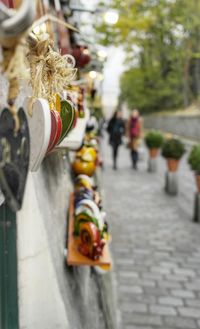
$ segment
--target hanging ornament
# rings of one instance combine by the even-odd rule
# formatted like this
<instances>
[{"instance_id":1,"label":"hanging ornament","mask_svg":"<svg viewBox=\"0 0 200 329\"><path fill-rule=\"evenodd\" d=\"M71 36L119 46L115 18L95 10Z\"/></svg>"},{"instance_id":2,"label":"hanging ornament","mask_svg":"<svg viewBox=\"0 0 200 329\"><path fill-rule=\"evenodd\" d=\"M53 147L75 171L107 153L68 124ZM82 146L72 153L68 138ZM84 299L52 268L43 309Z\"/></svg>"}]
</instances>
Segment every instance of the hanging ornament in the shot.
<instances>
[{"instance_id":1,"label":"hanging ornament","mask_svg":"<svg viewBox=\"0 0 200 329\"><path fill-rule=\"evenodd\" d=\"M29 134L28 123L23 108L20 108L17 114L18 118L19 126L16 131L16 123L14 119L12 114L8 108L5 108L0 115L0 183L1 189L6 199L7 203L13 211L17 211L21 208L22 204L26 181L29 165Z\"/></svg>"},{"instance_id":2,"label":"hanging ornament","mask_svg":"<svg viewBox=\"0 0 200 329\"><path fill-rule=\"evenodd\" d=\"M60 113L62 121L62 131L61 136L59 142L59 143L66 137L68 133L71 129L73 126L75 118L76 113L72 103L71 102L67 100L63 100L62 102L61 100L61 113Z\"/></svg>"},{"instance_id":3,"label":"hanging ornament","mask_svg":"<svg viewBox=\"0 0 200 329\"><path fill-rule=\"evenodd\" d=\"M48 146L50 138L51 130L51 114L48 102L46 99L39 98L33 103L32 110L32 117L26 112L28 122L30 131L30 167L31 171L37 171L39 167L45 156ZM26 98L24 102L24 108L29 110L29 103L31 102L31 98Z\"/></svg>"},{"instance_id":4,"label":"hanging ornament","mask_svg":"<svg viewBox=\"0 0 200 329\"><path fill-rule=\"evenodd\" d=\"M30 83L32 87L32 96L29 102L26 102L26 108L28 119L31 128L31 159L33 159L33 153L34 155L34 159L31 163L31 170L37 170L43 159L46 154L53 150L54 147L62 141L70 130L73 124L75 115L75 110L69 101L60 101L60 96L63 92L64 88L70 83L75 76L76 72L74 58L70 55L62 55L53 49L53 44L47 33L42 34L38 36L31 32L28 38L29 53L27 57L30 67L30 74L31 76ZM43 131L40 131L41 138L35 136L38 123L41 119ZM37 105L40 103L38 111ZM44 150L40 153L41 149ZM33 112L39 112L36 114Z\"/></svg>"},{"instance_id":5,"label":"hanging ornament","mask_svg":"<svg viewBox=\"0 0 200 329\"><path fill-rule=\"evenodd\" d=\"M23 59L25 50L22 42L21 44L9 48L2 48L2 71L8 82L7 102L7 106L2 109L0 116L0 185L1 189L4 194L6 202L14 212L21 208L29 165L30 141L28 123L23 108L18 109L14 104L19 94L19 78L23 78L26 74L26 70Z\"/></svg>"},{"instance_id":6,"label":"hanging ornament","mask_svg":"<svg viewBox=\"0 0 200 329\"><path fill-rule=\"evenodd\" d=\"M51 133L48 147L47 152L49 152L55 147L59 140L61 136L62 130L62 121L60 115L57 111L53 110L51 110Z\"/></svg>"}]
</instances>

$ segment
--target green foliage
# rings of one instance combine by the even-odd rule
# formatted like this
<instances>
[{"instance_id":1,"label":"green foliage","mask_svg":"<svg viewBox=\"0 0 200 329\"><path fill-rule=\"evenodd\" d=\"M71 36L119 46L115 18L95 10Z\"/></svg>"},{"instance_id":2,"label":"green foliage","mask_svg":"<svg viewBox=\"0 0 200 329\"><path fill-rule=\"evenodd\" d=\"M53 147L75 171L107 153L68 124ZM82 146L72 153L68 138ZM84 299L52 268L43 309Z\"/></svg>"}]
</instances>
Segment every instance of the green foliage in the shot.
<instances>
[{"instance_id":1,"label":"green foliage","mask_svg":"<svg viewBox=\"0 0 200 329\"><path fill-rule=\"evenodd\" d=\"M188 158L188 162L190 165L192 170L193 170L198 174L200 174L200 144L198 144L194 146L193 147L190 153Z\"/></svg>"},{"instance_id":2,"label":"green foliage","mask_svg":"<svg viewBox=\"0 0 200 329\"><path fill-rule=\"evenodd\" d=\"M152 130L148 132L145 136L145 140L146 146L150 149L156 148L160 149L163 144L164 140L163 136L160 132L155 130Z\"/></svg>"},{"instance_id":3,"label":"green foliage","mask_svg":"<svg viewBox=\"0 0 200 329\"><path fill-rule=\"evenodd\" d=\"M137 107L144 113L153 112L166 109L170 109L175 107L179 107L182 103L182 97L180 88L176 78L173 73L169 74L166 79L162 78L159 68L150 67L144 71L139 68L134 68L127 71L122 75L120 85L121 89L120 102L127 102L129 108Z\"/></svg>"},{"instance_id":4,"label":"green foliage","mask_svg":"<svg viewBox=\"0 0 200 329\"><path fill-rule=\"evenodd\" d=\"M113 44L123 46L126 53L126 58L127 70L123 74L121 78L121 88L120 101L126 102L130 108L137 107L143 112L148 112L164 110L186 106L200 95L200 45L199 41L200 31L200 0L172 0L125 0L121 1L117 0L111 0L111 6L119 11L120 18L117 24L113 26L108 26L104 23L96 27L101 41L104 45L108 45Z\"/></svg>"},{"instance_id":5,"label":"green foliage","mask_svg":"<svg viewBox=\"0 0 200 329\"><path fill-rule=\"evenodd\" d=\"M183 143L178 139L174 138L168 140L166 140L163 145L162 150L162 156L167 159L170 158L178 160L182 157L185 152L185 148Z\"/></svg>"}]
</instances>

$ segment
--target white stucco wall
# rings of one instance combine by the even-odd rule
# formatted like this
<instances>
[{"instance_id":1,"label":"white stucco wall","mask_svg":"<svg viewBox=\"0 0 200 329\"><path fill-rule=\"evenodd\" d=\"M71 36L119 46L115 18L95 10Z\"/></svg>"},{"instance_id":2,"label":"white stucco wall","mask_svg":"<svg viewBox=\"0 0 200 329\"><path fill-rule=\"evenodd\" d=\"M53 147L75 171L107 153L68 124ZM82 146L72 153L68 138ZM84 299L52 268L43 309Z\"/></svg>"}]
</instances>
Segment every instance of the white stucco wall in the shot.
<instances>
[{"instance_id":1,"label":"white stucco wall","mask_svg":"<svg viewBox=\"0 0 200 329\"><path fill-rule=\"evenodd\" d=\"M33 174L29 174L23 208L18 215L18 257L19 274L18 278L19 282L19 301L20 323L20 328L37 329L35 328L50 329L61 328L65 329L69 328L68 321L63 301L60 294L57 279L50 252L49 241L44 225L44 219L39 206L37 198L38 191L36 189L34 185L34 179L38 179ZM44 204L44 207L49 205ZM60 246L62 249L62 244Z\"/></svg>"}]
</instances>

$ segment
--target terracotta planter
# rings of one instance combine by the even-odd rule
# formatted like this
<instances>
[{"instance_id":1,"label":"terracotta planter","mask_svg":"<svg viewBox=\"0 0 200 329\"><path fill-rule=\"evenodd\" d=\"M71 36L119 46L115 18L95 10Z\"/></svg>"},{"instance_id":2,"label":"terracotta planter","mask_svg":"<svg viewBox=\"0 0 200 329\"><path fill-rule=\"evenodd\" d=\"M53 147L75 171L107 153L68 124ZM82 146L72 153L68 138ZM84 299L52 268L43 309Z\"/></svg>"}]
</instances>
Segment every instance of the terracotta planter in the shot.
<instances>
[{"instance_id":1,"label":"terracotta planter","mask_svg":"<svg viewBox=\"0 0 200 329\"><path fill-rule=\"evenodd\" d=\"M179 160L170 158L167 159L167 164L169 172L176 172L178 168L179 164Z\"/></svg>"},{"instance_id":2,"label":"terracotta planter","mask_svg":"<svg viewBox=\"0 0 200 329\"><path fill-rule=\"evenodd\" d=\"M155 148L151 148L150 150L149 148L149 152L150 158L156 158L158 154L159 149Z\"/></svg>"},{"instance_id":3,"label":"terracotta planter","mask_svg":"<svg viewBox=\"0 0 200 329\"><path fill-rule=\"evenodd\" d=\"M196 178L196 182L198 193L200 193L200 174L196 174L195 176Z\"/></svg>"}]
</instances>

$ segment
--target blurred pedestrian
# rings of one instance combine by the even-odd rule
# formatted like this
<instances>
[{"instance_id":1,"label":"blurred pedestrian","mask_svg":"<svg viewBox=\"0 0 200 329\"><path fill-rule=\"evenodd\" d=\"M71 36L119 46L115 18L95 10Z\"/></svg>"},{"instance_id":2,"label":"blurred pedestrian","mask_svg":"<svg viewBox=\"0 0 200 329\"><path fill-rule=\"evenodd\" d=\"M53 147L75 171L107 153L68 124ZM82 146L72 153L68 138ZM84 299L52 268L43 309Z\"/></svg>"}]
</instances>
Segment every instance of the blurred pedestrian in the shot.
<instances>
[{"instance_id":1,"label":"blurred pedestrian","mask_svg":"<svg viewBox=\"0 0 200 329\"><path fill-rule=\"evenodd\" d=\"M127 136L129 139L129 146L131 153L131 157L132 165L134 169L137 169L138 157L138 149L140 145L140 141L142 133L142 121L138 110L137 109L133 109L135 110L132 110L130 117L127 123Z\"/></svg>"},{"instance_id":2,"label":"blurred pedestrian","mask_svg":"<svg viewBox=\"0 0 200 329\"><path fill-rule=\"evenodd\" d=\"M111 145L113 153L112 155L113 157L113 169L116 170L117 168L117 160L119 147L122 143L122 138L125 132L125 128L123 118L122 120L122 115L121 111L116 111L113 115L108 124L107 131L109 134L109 144Z\"/></svg>"}]
</instances>

